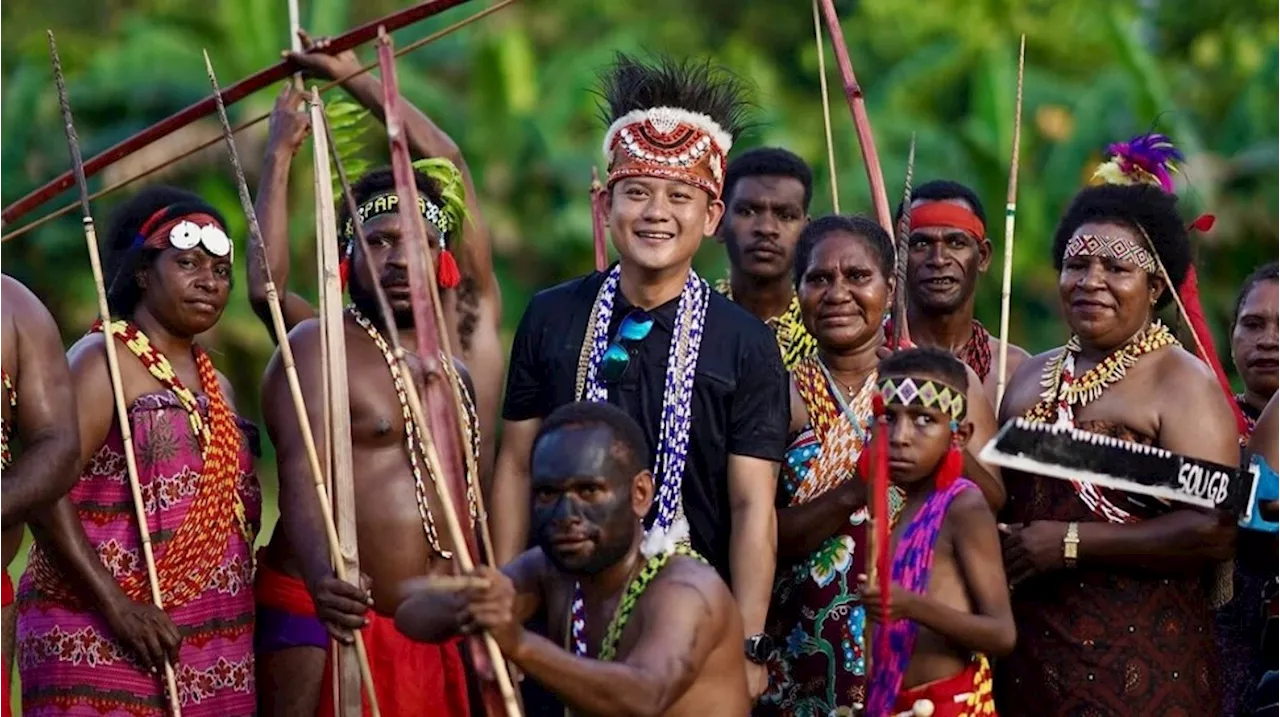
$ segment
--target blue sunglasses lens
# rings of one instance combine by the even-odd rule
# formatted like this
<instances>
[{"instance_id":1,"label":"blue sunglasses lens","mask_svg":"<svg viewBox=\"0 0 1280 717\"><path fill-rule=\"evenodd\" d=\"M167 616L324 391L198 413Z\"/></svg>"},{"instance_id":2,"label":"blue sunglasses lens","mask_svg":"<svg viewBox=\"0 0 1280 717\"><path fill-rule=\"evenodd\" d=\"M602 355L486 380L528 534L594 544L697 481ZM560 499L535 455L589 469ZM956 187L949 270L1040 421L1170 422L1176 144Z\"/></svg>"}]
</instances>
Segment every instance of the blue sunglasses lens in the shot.
<instances>
[{"instance_id":1,"label":"blue sunglasses lens","mask_svg":"<svg viewBox=\"0 0 1280 717\"><path fill-rule=\"evenodd\" d=\"M641 341L647 337L655 323L652 317L642 312L633 312L625 317L618 330L617 339L632 342Z\"/></svg>"},{"instance_id":2,"label":"blue sunglasses lens","mask_svg":"<svg viewBox=\"0 0 1280 717\"><path fill-rule=\"evenodd\" d=\"M629 351L615 342L606 351L600 362L600 373L607 383L615 383L621 379L625 373L630 361Z\"/></svg>"}]
</instances>

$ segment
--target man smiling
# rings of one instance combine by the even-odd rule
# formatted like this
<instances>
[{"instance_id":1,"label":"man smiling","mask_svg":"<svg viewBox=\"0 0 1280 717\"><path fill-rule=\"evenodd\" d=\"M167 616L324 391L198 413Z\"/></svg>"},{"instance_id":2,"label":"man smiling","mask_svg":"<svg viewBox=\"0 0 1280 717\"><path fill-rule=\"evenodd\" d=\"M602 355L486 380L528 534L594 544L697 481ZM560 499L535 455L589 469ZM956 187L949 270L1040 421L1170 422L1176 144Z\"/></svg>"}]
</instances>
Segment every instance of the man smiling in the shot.
<instances>
[{"instance_id":1,"label":"man smiling","mask_svg":"<svg viewBox=\"0 0 1280 717\"><path fill-rule=\"evenodd\" d=\"M936 179L921 185L912 192L910 208L910 232L907 263L907 315L911 338L917 345L937 347L951 352L972 368L981 380L994 407L997 377L992 358L999 350L999 339L991 335L974 316L978 277L987 271L992 258L992 245L986 235L984 208L975 192L960 183ZM1009 348L1008 376L1029 356L1023 349L1011 344Z\"/></svg>"},{"instance_id":2,"label":"man smiling","mask_svg":"<svg viewBox=\"0 0 1280 717\"><path fill-rule=\"evenodd\" d=\"M751 314L715 292L691 268L702 238L713 234L725 209L721 197L726 157L745 109L738 81L705 64L660 60L649 65L621 56L605 78L603 114L610 123L603 146L608 162L608 221L621 260L613 267L539 293L526 309L513 344L504 412L503 442L493 485L493 532L499 561L508 562L526 548L530 492L529 455L543 419L558 406L580 400L611 403L624 409L644 430L658 496L647 516L646 557L689 543L731 583L747 633L748 679L752 695L760 695L767 681L763 666L769 651L763 628L772 588L776 550L775 488L778 465L786 446L789 412L787 376L772 333Z\"/></svg>"}]
</instances>

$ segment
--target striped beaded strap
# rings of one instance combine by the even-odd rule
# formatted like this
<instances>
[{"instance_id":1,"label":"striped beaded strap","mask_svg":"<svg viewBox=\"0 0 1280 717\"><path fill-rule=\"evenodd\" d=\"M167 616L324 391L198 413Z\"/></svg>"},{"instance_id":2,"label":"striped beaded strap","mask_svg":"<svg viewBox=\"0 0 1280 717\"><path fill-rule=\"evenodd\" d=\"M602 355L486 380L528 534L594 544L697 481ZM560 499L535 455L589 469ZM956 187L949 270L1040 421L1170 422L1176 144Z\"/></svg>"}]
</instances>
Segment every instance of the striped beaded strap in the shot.
<instances>
[{"instance_id":1,"label":"striped beaded strap","mask_svg":"<svg viewBox=\"0 0 1280 717\"><path fill-rule=\"evenodd\" d=\"M639 598L673 555L683 555L707 562L687 544L680 544L673 549L650 557L639 573L628 583L625 593L615 609L614 615L608 626L598 654L598 660L609 661L615 657L620 639ZM570 637L571 648L576 656L583 657L589 656L585 633L585 602L580 583L575 583L573 599L571 604Z\"/></svg>"},{"instance_id":2,"label":"striped beaded strap","mask_svg":"<svg viewBox=\"0 0 1280 717\"><path fill-rule=\"evenodd\" d=\"M425 535L432 550L446 560L452 558L453 553L442 546L430 507L426 483L423 477L423 466L432 485L438 480L425 460L425 449L421 429L414 420L407 393L406 380L389 345L370 320L353 305L346 307L358 325L365 330L384 358L392 378L400 405L404 424L406 451L414 481L417 504ZM446 356L442 352L440 360L457 396L461 396L467 416L462 427L465 441L464 449L472 455L465 456L466 488L469 514L473 522L479 517L475 489L477 471L475 458L479 450L479 429L477 416L471 394Z\"/></svg>"},{"instance_id":3,"label":"striped beaded strap","mask_svg":"<svg viewBox=\"0 0 1280 717\"><path fill-rule=\"evenodd\" d=\"M164 605L169 609L183 605L202 594L209 588L211 576L222 564L231 532L237 529L249 545L256 539L256 528L249 524L244 504L239 492L240 458L243 438L234 416L222 393L217 374L207 354L197 344L193 350L202 390L208 399L208 420L202 416L194 393L181 382L168 359L160 353L138 327L125 321L116 321L111 326L111 331L167 390L175 395L185 410L201 450L203 467L196 485L196 492L182 522L164 545L156 561L157 576ZM42 551L33 551L31 567L41 591L68 604L77 604L79 599ZM119 579L121 590L133 601L150 602L148 577L140 567ZM96 322L92 331L102 331L101 322Z\"/></svg>"}]
</instances>

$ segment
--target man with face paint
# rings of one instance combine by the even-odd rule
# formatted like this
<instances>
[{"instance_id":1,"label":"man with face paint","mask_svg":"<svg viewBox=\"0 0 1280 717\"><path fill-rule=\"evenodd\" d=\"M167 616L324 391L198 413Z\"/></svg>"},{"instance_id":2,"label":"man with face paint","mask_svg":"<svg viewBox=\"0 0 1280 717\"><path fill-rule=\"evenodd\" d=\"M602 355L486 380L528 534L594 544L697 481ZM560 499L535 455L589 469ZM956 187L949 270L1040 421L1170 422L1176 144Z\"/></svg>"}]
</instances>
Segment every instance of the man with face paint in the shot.
<instances>
[{"instance_id":1,"label":"man with face paint","mask_svg":"<svg viewBox=\"0 0 1280 717\"><path fill-rule=\"evenodd\" d=\"M912 341L919 346L931 346L950 351L976 372L994 407L998 378L995 358L999 351L999 338L991 335L975 317L976 290L979 277L990 267L993 247L986 234L984 209L976 193L964 185L949 180L934 180L914 188L911 196L906 283L908 324ZM1026 351L1010 343L1008 358L1008 376L1029 356Z\"/></svg>"},{"instance_id":2,"label":"man with face paint","mask_svg":"<svg viewBox=\"0 0 1280 717\"><path fill-rule=\"evenodd\" d=\"M479 630L489 631L505 655L527 675L552 691L572 712L603 715L641 714L675 716L744 715L750 708L744 667L742 623L732 596L718 574L686 547L647 557L640 551L644 533L642 523L655 495L643 431L625 412L608 404L582 402L557 408L544 422L534 442L531 461L532 525L537 545L498 571L483 566L472 573L473 583L457 593L434 590L429 577L416 582L395 616L398 629L417 640L438 641ZM550 616L550 640L525 629L522 625L540 611ZM580 607L574 605L578 593L584 598Z\"/></svg>"},{"instance_id":3,"label":"man with face paint","mask_svg":"<svg viewBox=\"0 0 1280 717\"><path fill-rule=\"evenodd\" d=\"M466 715L469 711L465 670L456 641L434 646L409 642L394 630L391 617L400 603L400 584L414 577L450 572L453 550L426 464L423 439L428 427L413 423L403 382L412 380L424 396L427 377L421 357L409 353L410 376L403 375L390 347L371 281L379 282L387 297L401 346L417 346L409 285L409 242L416 240L402 227L394 179L389 170L367 173L352 189L368 242L367 255L354 239L354 221L342 207L337 220L344 252L349 257L348 286L353 304L343 314L349 398L357 532L364 583L360 588L335 578L302 435L293 407L279 351L273 358L264 378L263 403L266 425L276 448L280 483L280 525L260 561L256 592L259 604L257 642L264 685L262 711L267 714L332 715L331 670L325 668L330 637L349 645L360 628L373 663L373 678L382 714ZM322 373L319 322L308 318L289 332L316 446L323 453ZM419 205L430 244L439 248L442 236L461 222L461 203L447 201L438 182L415 171ZM463 383L460 391L468 405L467 446L477 429L472 390L460 367L444 364L444 379ZM479 490L477 475L468 474L469 498Z\"/></svg>"},{"instance_id":4,"label":"man with face paint","mask_svg":"<svg viewBox=\"0 0 1280 717\"><path fill-rule=\"evenodd\" d=\"M744 120L745 105L740 82L706 63L662 59L646 63L621 55L603 78L603 112L610 124L602 146L609 163L607 197L609 229L621 259L612 267L540 292L528 305L513 342L505 401L503 437L490 502L495 549L501 562L514 558L528 545L529 455L542 421L558 406L580 400L612 403L636 419L648 439L647 464L653 467L658 494L646 521L645 552L651 555L688 542L730 582L746 625L751 694L761 695L767 682L764 664L772 650L764 631L776 560L776 481L790 423L787 376L773 333L748 311L715 292L691 267L702 240L714 232L724 211L722 195L727 153Z\"/></svg>"}]
</instances>

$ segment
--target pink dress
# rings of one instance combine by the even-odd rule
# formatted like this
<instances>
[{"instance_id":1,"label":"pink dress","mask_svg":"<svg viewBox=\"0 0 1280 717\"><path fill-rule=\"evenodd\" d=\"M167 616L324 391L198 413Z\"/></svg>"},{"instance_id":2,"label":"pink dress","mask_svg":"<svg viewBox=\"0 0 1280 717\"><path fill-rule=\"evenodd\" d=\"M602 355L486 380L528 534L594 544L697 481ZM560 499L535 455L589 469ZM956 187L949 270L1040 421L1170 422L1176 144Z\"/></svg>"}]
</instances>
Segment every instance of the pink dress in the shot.
<instances>
[{"instance_id":1,"label":"pink dress","mask_svg":"<svg viewBox=\"0 0 1280 717\"><path fill-rule=\"evenodd\" d=\"M131 649L117 642L108 623L94 605L80 606L54 593L58 585L36 575L56 575L73 593L92 599L55 554L37 543L32 549L31 565L42 564L53 571L28 569L18 588L17 657L22 681L23 713L32 717L44 715L80 715L95 717L164 715L168 712L163 673L153 676L136 662ZM191 600L166 610L183 638L176 670L182 711L186 717L233 717L256 714L253 643L254 617L252 541L260 521L261 496L250 449L258 439L253 425L238 421L241 430L235 491L244 509L245 530L232 530L224 536L203 536L223 544L222 560L202 582L204 589ZM140 396L129 409L140 482L157 564L202 489L203 460L186 412L173 393L165 391ZM114 426L70 493L90 543L117 579L145 569L118 425ZM207 418L207 400L199 396L200 408Z\"/></svg>"}]
</instances>

